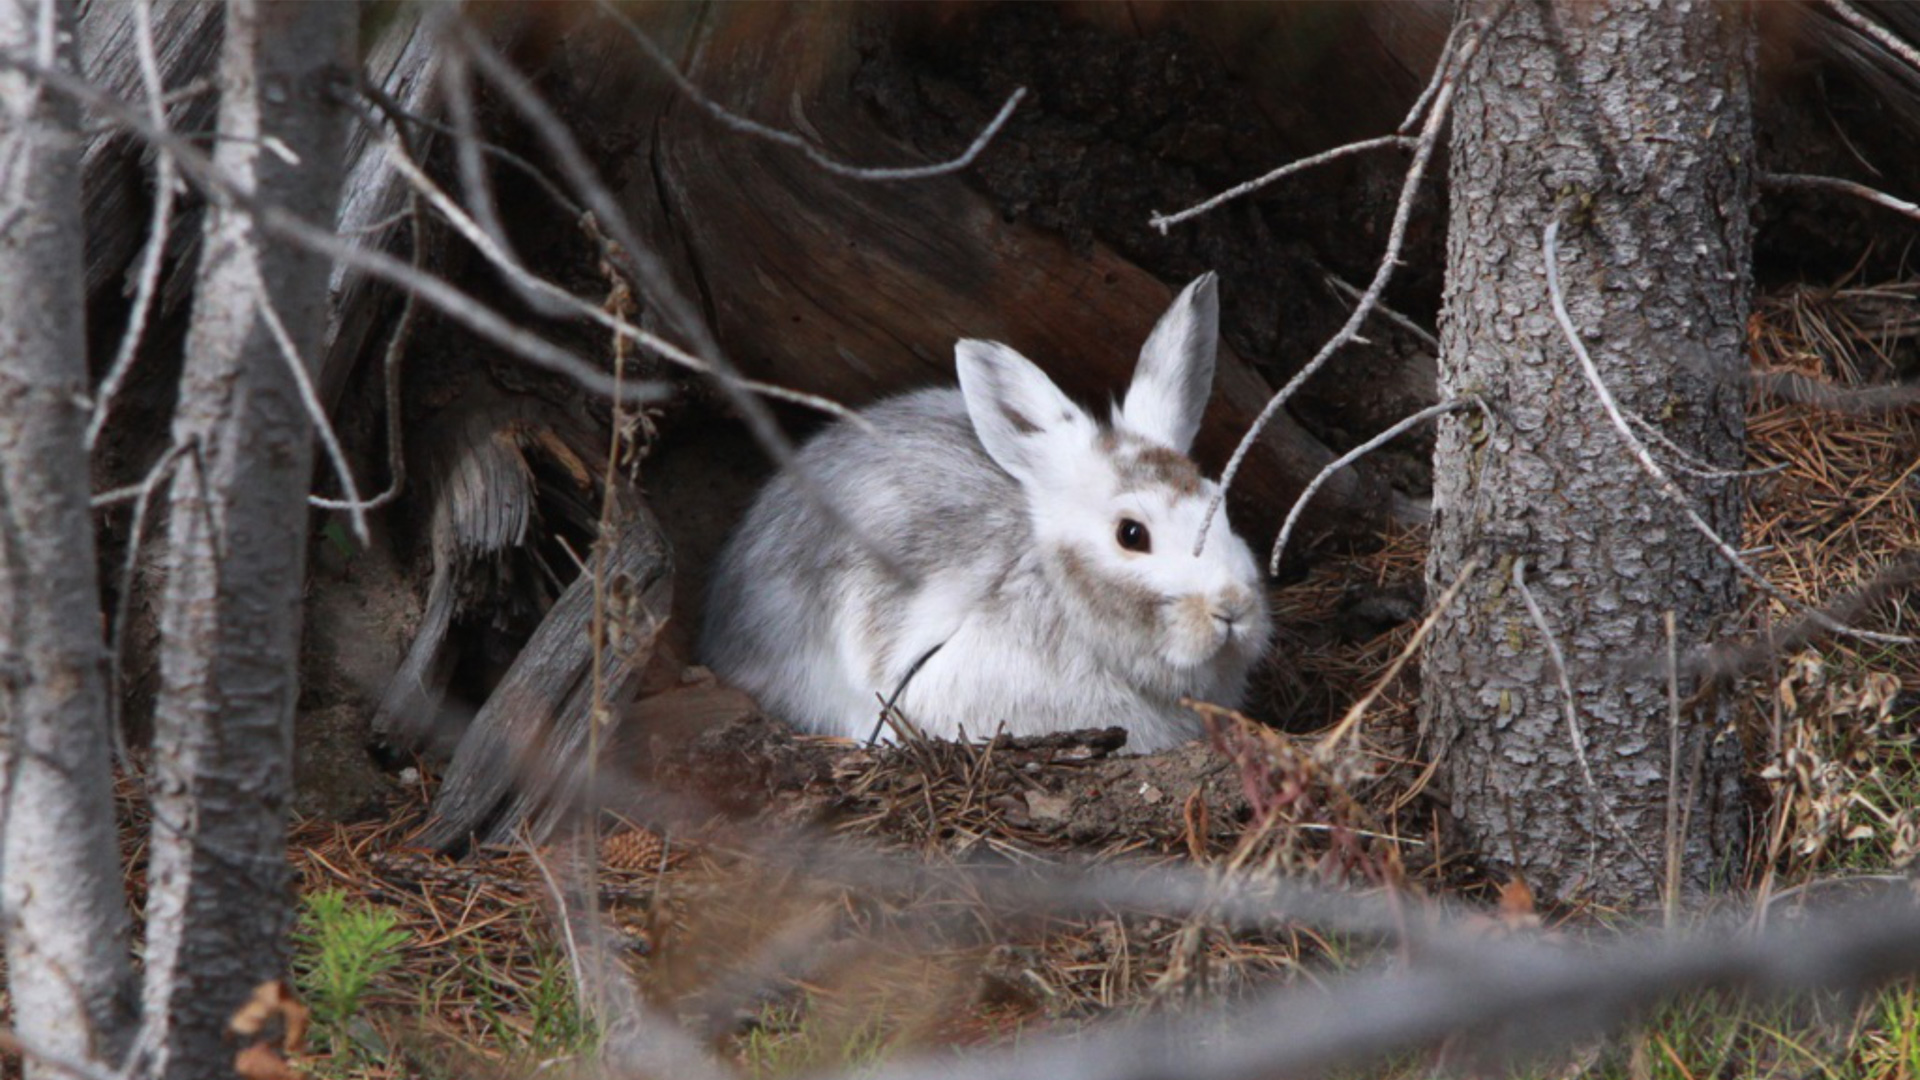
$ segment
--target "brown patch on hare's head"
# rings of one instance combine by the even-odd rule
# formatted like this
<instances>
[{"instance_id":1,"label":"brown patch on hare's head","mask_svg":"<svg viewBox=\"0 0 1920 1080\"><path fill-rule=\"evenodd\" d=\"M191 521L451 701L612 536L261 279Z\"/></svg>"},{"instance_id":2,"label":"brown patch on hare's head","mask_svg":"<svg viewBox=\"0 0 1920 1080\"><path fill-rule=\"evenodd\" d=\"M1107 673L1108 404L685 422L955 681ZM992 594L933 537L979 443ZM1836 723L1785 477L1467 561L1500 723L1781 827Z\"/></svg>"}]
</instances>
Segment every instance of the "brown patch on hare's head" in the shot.
<instances>
[{"instance_id":1,"label":"brown patch on hare's head","mask_svg":"<svg viewBox=\"0 0 1920 1080\"><path fill-rule=\"evenodd\" d=\"M1121 449L1115 465L1121 492L1165 487L1181 497L1199 496L1204 490L1204 480L1197 467L1185 456L1168 448L1152 444L1143 444L1136 447Z\"/></svg>"}]
</instances>

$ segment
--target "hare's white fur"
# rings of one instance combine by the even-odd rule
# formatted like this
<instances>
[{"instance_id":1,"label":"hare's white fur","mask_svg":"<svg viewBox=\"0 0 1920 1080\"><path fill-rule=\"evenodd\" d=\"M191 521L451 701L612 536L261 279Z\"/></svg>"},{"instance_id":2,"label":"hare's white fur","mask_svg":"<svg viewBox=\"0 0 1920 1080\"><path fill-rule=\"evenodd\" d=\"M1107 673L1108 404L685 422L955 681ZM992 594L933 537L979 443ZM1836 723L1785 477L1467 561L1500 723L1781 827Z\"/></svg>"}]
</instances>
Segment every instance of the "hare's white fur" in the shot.
<instances>
[{"instance_id":1,"label":"hare's white fur","mask_svg":"<svg viewBox=\"0 0 1920 1080\"><path fill-rule=\"evenodd\" d=\"M960 388L922 390L881 402L862 412L872 430L841 422L825 430L802 449L797 462L868 543L848 534L801 491L790 469L767 485L722 553L712 580L701 644L703 660L775 714L805 729L863 739L875 729L880 707L906 680L897 705L911 723L933 736L1030 734L1116 724L1127 727L1132 750L1161 750L1198 734L1198 720L1183 696L1236 707L1270 636L1270 623L1259 571L1244 542L1217 522L1200 557L1192 550L1215 486L1186 459L1211 386L1217 337L1217 297L1210 273L1184 289L1148 339L1123 402L1104 425L1063 394L1036 366L1003 344L963 340L955 347ZM1146 526L1151 551L1127 550L1116 537L1123 518ZM873 547L889 554L892 571L872 555ZM913 664L938 647L909 681Z\"/></svg>"}]
</instances>

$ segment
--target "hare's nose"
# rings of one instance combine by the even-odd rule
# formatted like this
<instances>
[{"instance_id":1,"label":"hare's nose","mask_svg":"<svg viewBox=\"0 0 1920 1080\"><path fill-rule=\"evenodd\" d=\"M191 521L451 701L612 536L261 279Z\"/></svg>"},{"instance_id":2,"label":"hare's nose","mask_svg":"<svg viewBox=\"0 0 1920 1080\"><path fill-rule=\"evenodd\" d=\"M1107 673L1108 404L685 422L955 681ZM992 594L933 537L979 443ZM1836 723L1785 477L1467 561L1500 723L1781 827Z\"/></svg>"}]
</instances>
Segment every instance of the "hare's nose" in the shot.
<instances>
[{"instance_id":1,"label":"hare's nose","mask_svg":"<svg viewBox=\"0 0 1920 1080\"><path fill-rule=\"evenodd\" d=\"M1235 632L1237 625L1245 621L1250 613L1245 607L1236 605L1223 605L1214 607L1212 614L1213 620L1220 625L1223 632L1230 638Z\"/></svg>"}]
</instances>

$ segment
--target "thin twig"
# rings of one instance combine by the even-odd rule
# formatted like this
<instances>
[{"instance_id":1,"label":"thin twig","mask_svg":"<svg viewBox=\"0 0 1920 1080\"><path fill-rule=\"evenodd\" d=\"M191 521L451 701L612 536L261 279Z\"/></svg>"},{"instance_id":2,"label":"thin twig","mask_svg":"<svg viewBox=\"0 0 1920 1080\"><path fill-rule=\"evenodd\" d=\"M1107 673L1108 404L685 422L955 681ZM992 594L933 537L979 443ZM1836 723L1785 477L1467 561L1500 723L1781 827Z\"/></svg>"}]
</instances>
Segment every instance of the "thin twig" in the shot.
<instances>
[{"instance_id":1,"label":"thin twig","mask_svg":"<svg viewBox=\"0 0 1920 1080\"><path fill-rule=\"evenodd\" d=\"M520 289L540 296L557 312L589 319L618 336L687 369L727 383L748 392L793 403L843 419L870 430L871 423L851 409L824 397L735 375L606 310L602 305L591 303L532 273L496 245L492 237L428 176L402 145L388 144L389 159L396 171L472 246Z\"/></svg>"},{"instance_id":2,"label":"thin twig","mask_svg":"<svg viewBox=\"0 0 1920 1080\"><path fill-rule=\"evenodd\" d=\"M1562 700L1563 712L1572 748L1591 802L1622 841L1626 849L1650 875L1658 876L1659 870L1641 849L1637 840L1617 818L1608 795L1599 785L1590 765L1567 664L1560 646L1542 610L1525 580L1526 559L1523 555L1514 560L1511 583L1518 592L1531 619L1544 641L1551 664L1554 668Z\"/></svg>"},{"instance_id":3,"label":"thin twig","mask_svg":"<svg viewBox=\"0 0 1920 1080\"><path fill-rule=\"evenodd\" d=\"M1703 479L1754 479L1777 474L1789 468L1791 463L1786 462L1758 469L1727 469L1716 467L1706 462L1696 454L1672 440L1650 421L1636 413L1623 411L1627 419L1675 457L1673 468L1677 471Z\"/></svg>"},{"instance_id":4,"label":"thin twig","mask_svg":"<svg viewBox=\"0 0 1920 1080\"><path fill-rule=\"evenodd\" d=\"M1662 617L1667 647L1667 670L1669 745L1669 769L1666 820L1666 858L1665 925L1672 929L1677 923L1684 830L1681 822L1680 785L1681 761L1681 708L1676 615L1670 608Z\"/></svg>"},{"instance_id":5,"label":"thin twig","mask_svg":"<svg viewBox=\"0 0 1920 1080\"><path fill-rule=\"evenodd\" d=\"M1405 330L1430 348L1437 356L1442 347L1436 336L1409 317L1381 302L1376 302L1375 310L1384 318ZM1363 296L1363 292L1335 274L1325 273L1324 280L1335 293L1357 303Z\"/></svg>"},{"instance_id":6,"label":"thin twig","mask_svg":"<svg viewBox=\"0 0 1920 1080\"><path fill-rule=\"evenodd\" d=\"M401 310L382 356L383 402L389 479L386 488L362 504L369 511L382 508L398 499L405 489L407 475L404 436L402 389L403 362L416 322L419 299L410 291L404 291ZM421 274L425 275L426 245L424 218L419 193L410 189L406 192L406 206L396 217L409 223L411 266ZM391 146L410 156L412 141L400 121L382 102L391 103L397 108L391 97L382 93L374 102L393 127ZM308 504L320 509L339 510L348 508L345 501L312 496ZM378 119L363 116L363 122L378 126ZM381 127L371 126L370 131L379 132Z\"/></svg>"},{"instance_id":7,"label":"thin twig","mask_svg":"<svg viewBox=\"0 0 1920 1080\"><path fill-rule=\"evenodd\" d=\"M1787 174L1763 173L1757 178L1760 186L1785 190L1825 190L1854 196L1895 212L1920 222L1920 206L1864 184L1842 178L1811 174Z\"/></svg>"},{"instance_id":8,"label":"thin twig","mask_svg":"<svg viewBox=\"0 0 1920 1080\"><path fill-rule=\"evenodd\" d=\"M1844 0L1825 0L1826 5L1844 21L1873 39L1906 62L1916 73L1920 73L1920 52L1886 28L1864 16Z\"/></svg>"},{"instance_id":9,"label":"thin twig","mask_svg":"<svg viewBox=\"0 0 1920 1080\"><path fill-rule=\"evenodd\" d=\"M1270 398L1240 441L1223 472L1196 539L1195 553L1202 551L1211 526L1242 464L1268 423L1301 386L1343 346L1354 339L1380 299L1397 265L1414 203L1427 166L1444 128L1456 84L1453 73L1448 74L1435 98L1398 197L1385 251L1371 284L1339 331L1323 345L1319 352ZM1454 72L1464 70L1486 35L1482 31L1469 38L1461 50Z\"/></svg>"},{"instance_id":10,"label":"thin twig","mask_svg":"<svg viewBox=\"0 0 1920 1080\"><path fill-rule=\"evenodd\" d=\"M1690 500L1640 442L1589 354L1568 313L1558 271L1558 233L1562 221L1557 213L1544 229L1542 240L1543 259L1551 308L1556 321L1608 417L1642 470L1654 481L1657 490L1680 510L1693 527L1719 551L1736 569L1769 596L1794 611L1807 615L1828 631L1887 644L1913 644L1920 639L1859 629L1842 623L1787 596L1748 563L1697 511Z\"/></svg>"},{"instance_id":11,"label":"thin twig","mask_svg":"<svg viewBox=\"0 0 1920 1080\"><path fill-rule=\"evenodd\" d=\"M681 71L667 54L610 0L596 0L601 11L615 20L668 79L700 109L730 129L801 151L813 164L832 174L864 181L896 181L932 178L957 172L969 167L997 135L1027 92L1025 87L1016 88L998 112L962 154L947 161L928 165L896 167L865 167L846 164L831 157L812 142L796 134L763 125L730 110L711 99Z\"/></svg>"},{"instance_id":12,"label":"thin twig","mask_svg":"<svg viewBox=\"0 0 1920 1080\"><path fill-rule=\"evenodd\" d=\"M108 648L109 716L117 756L123 764L132 761L124 726L123 709L126 636L133 608L133 599L140 554L152 501L161 484L170 478L174 467L182 458L194 459L195 446L173 443L161 454L138 487L121 565L115 607Z\"/></svg>"},{"instance_id":13,"label":"thin twig","mask_svg":"<svg viewBox=\"0 0 1920 1080\"><path fill-rule=\"evenodd\" d=\"M1386 147L1417 148L1419 140L1407 136L1390 135L1349 143L1277 168L1255 179L1243 183L1214 196L1203 202L1169 215L1156 212L1149 217L1149 225L1165 235L1171 227L1209 212L1226 203L1286 177L1342 158Z\"/></svg>"},{"instance_id":14,"label":"thin twig","mask_svg":"<svg viewBox=\"0 0 1920 1080\"><path fill-rule=\"evenodd\" d=\"M177 133L151 125L131 109L87 81L14 53L0 53L0 69L26 72L83 103L155 147L172 153L176 163L211 199L248 212L264 232L340 262L399 289L412 291L458 324L532 364L568 378L586 390L604 396L611 392L611 379L579 357L510 322L444 280L415 270L412 266L381 251L360 247L233 183L203 152ZM627 387L624 399L635 405L658 401L665 392L661 386L648 384Z\"/></svg>"},{"instance_id":15,"label":"thin twig","mask_svg":"<svg viewBox=\"0 0 1920 1080\"><path fill-rule=\"evenodd\" d=\"M1333 475L1368 453L1392 440L1411 428L1430 419L1470 405L1481 406L1480 398L1464 397L1435 404L1404 418L1365 442L1348 451L1325 466L1304 489L1291 508L1276 539L1270 559L1269 574L1278 574L1282 556L1291 533L1310 499Z\"/></svg>"},{"instance_id":16,"label":"thin twig","mask_svg":"<svg viewBox=\"0 0 1920 1080\"><path fill-rule=\"evenodd\" d=\"M738 374L725 359L702 315L676 287L672 277L658 255L642 243L622 209L604 185L576 139L526 78L465 23L454 22L449 38L455 47L467 49L477 68L499 89L509 104L526 120L613 243L608 258L631 262L630 274L668 324L680 330L715 371L714 383L743 418L750 433L780 468L788 471L799 494L846 534L893 579L905 581L914 578L892 553L849 516L839 501L829 496L812 472L796 462L796 449L763 402L737 385Z\"/></svg>"},{"instance_id":17,"label":"thin twig","mask_svg":"<svg viewBox=\"0 0 1920 1080\"><path fill-rule=\"evenodd\" d=\"M354 535L363 547L372 545L366 518L366 505L360 497L351 467L313 383L311 373L280 316L265 283L256 272L252 274L256 309L275 343L277 351L293 376L299 396L341 486Z\"/></svg>"},{"instance_id":18,"label":"thin twig","mask_svg":"<svg viewBox=\"0 0 1920 1080\"><path fill-rule=\"evenodd\" d=\"M462 49L447 50L440 71L445 83L445 98L456 131L453 140L460 181L473 220L490 241L498 262L514 271L505 275L518 296L538 314L547 317L563 317L565 309L540 290L528 288L524 282L532 275L514 247L499 216L493 188L483 161L467 56ZM455 7L436 8L433 18L459 18Z\"/></svg>"},{"instance_id":19,"label":"thin twig","mask_svg":"<svg viewBox=\"0 0 1920 1080\"><path fill-rule=\"evenodd\" d=\"M1465 28L1471 24L1471 20L1458 20L1450 29L1439 57L1435 63L1429 80L1396 131L1404 135L1418 124L1421 116L1452 69L1452 63L1460 35Z\"/></svg>"},{"instance_id":20,"label":"thin twig","mask_svg":"<svg viewBox=\"0 0 1920 1080\"><path fill-rule=\"evenodd\" d=\"M117 756L123 764L131 761L122 716L125 638L132 611L132 599L147 519L154 495L160 486L171 474L173 467L188 452L189 447L176 443L169 445L149 470L141 482L132 486L134 504L120 574L108 649L109 719ZM97 509L102 504L97 496L94 505Z\"/></svg>"},{"instance_id":21,"label":"thin twig","mask_svg":"<svg viewBox=\"0 0 1920 1080\"><path fill-rule=\"evenodd\" d=\"M488 140L478 139L476 143L482 153L495 158L524 175L542 189L549 198L571 218L581 218L586 211L539 168L523 156ZM362 80L358 88L360 93L398 125L401 120L409 125L452 138L459 135L454 127L409 109L380 86Z\"/></svg>"}]
</instances>

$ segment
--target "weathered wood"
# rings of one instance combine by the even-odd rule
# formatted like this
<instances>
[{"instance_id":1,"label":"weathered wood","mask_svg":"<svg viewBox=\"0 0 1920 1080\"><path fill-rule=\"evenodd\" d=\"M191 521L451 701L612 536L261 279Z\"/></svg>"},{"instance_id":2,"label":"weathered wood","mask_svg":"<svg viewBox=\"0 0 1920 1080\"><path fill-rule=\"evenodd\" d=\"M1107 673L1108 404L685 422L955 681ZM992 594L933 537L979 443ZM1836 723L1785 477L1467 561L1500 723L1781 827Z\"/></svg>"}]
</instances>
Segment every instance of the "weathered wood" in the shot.
<instances>
[{"instance_id":1,"label":"weathered wood","mask_svg":"<svg viewBox=\"0 0 1920 1080\"><path fill-rule=\"evenodd\" d=\"M147 151L135 135L104 125L89 135L82 159L85 220L87 224L87 290L90 297L105 288L115 288L146 240L151 202ZM202 91L169 101L165 112L170 129L203 133L213 128L219 97L212 77L222 42L222 5L208 0L164 0L153 5L151 19L155 52L163 86L172 92L203 79ZM78 24L85 76L117 99L144 103L146 98L138 56L135 4L97 0L85 4ZM196 196L178 203L171 248L176 255L198 243L200 201Z\"/></svg>"},{"instance_id":2,"label":"weathered wood","mask_svg":"<svg viewBox=\"0 0 1920 1080\"><path fill-rule=\"evenodd\" d=\"M423 614L405 658L385 690L370 725L375 734L403 747L420 748L458 739L436 737L447 664L448 635L457 616L476 599L498 603L499 596L483 596L474 579L526 544L536 496L532 472L518 444L509 412L482 409L455 416L435 449L440 460L431 475L431 574Z\"/></svg>"},{"instance_id":3,"label":"weathered wood","mask_svg":"<svg viewBox=\"0 0 1920 1080\"><path fill-rule=\"evenodd\" d=\"M621 510L624 520L596 550L595 559L603 559L609 624L601 687L595 687L591 628L596 600L594 574L590 564L561 595L461 738L434 805L434 821L420 839L431 847L448 848L509 840L524 821L539 839L577 808L593 777L588 750L595 715L631 702L671 603L672 557L651 513L635 499Z\"/></svg>"}]
</instances>

